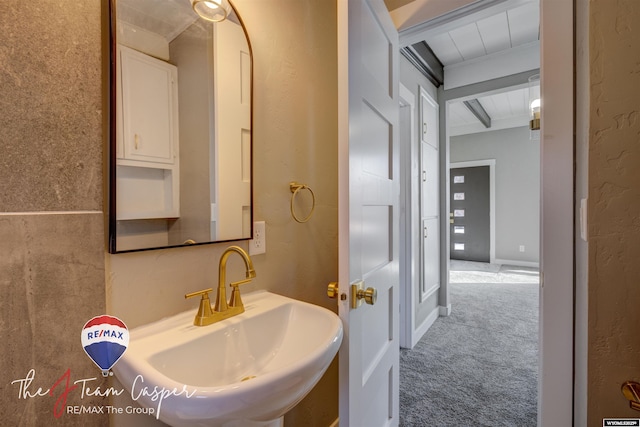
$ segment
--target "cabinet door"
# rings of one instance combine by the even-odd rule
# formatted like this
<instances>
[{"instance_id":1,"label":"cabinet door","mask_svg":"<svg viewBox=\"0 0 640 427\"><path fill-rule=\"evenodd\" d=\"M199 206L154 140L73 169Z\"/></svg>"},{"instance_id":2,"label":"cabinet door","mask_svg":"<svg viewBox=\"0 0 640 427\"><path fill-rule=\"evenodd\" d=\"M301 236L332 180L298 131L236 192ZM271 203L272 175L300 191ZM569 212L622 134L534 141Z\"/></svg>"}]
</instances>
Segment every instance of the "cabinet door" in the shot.
<instances>
[{"instance_id":1,"label":"cabinet door","mask_svg":"<svg viewBox=\"0 0 640 427\"><path fill-rule=\"evenodd\" d=\"M429 297L433 292L439 288L439 282L440 270L439 265L440 261L439 238L439 222L438 218L432 218L423 221L423 255L422 272L421 291L420 295L422 301Z\"/></svg>"},{"instance_id":2,"label":"cabinet door","mask_svg":"<svg viewBox=\"0 0 640 427\"><path fill-rule=\"evenodd\" d=\"M439 144L439 130L438 121L439 109L438 105L432 97L425 91L421 87L420 105L421 127L421 140L426 143L429 144L435 148L438 148Z\"/></svg>"},{"instance_id":3,"label":"cabinet door","mask_svg":"<svg viewBox=\"0 0 640 427\"><path fill-rule=\"evenodd\" d=\"M128 48L120 46L122 105L122 118L123 158L130 160L135 160L158 163L166 163L173 164L177 155L178 126L177 93L177 67Z\"/></svg>"},{"instance_id":4,"label":"cabinet door","mask_svg":"<svg viewBox=\"0 0 640 427\"><path fill-rule=\"evenodd\" d=\"M422 218L439 216L439 165L438 150L429 144L421 143L422 159L421 165L422 171Z\"/></svg>"}]
</instances>

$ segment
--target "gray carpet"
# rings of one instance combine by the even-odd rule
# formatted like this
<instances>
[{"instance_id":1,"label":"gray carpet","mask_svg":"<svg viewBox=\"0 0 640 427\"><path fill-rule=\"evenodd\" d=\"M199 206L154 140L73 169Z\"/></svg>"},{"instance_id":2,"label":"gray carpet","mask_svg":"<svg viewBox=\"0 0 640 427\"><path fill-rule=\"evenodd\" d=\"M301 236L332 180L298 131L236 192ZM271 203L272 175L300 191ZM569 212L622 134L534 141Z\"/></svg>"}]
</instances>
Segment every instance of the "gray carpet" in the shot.
<instances>
[{"instance_id":1,"label":"gray carpet","mask_svg":"<svg viewBox=\"0 0 640 427\"><path fill-rule=\"evenodd\" d=\"M528 427L537 425L538 290L538 269L452 261L450 294L453 313L448 317L439 317L413 350L400 349L400 427L491 426Z\"/></svg>"}]
</instances>

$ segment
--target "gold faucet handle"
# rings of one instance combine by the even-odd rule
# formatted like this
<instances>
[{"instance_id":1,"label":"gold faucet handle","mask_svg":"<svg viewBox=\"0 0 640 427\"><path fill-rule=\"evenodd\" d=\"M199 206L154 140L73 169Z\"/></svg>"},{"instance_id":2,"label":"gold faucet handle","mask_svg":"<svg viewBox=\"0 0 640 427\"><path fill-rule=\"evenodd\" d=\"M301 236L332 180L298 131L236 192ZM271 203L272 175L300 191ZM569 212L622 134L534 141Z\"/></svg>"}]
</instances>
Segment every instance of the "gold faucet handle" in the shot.
<instances>
[{"instance_id":1,"label":"gold faucet handle","mask_svg":"<svg viewBox=\"0 0 640 427\"><path fill-rule=\"evenodd\" d=\"M210 318L213 314L209 297L208 293L213 291L212 287L207 289L198 291L193 293L185 294L185 299L201 295L202 297L200 301L199 308L194 320L194 325L199 326L205 325L205 319Z\"/></svg>"},{"instance_id":2,"label":"gold faucet handle","mask_svg":"<svg viewBox=\"0 0 640 427\"><path fill-rule=\"evenodd\" d=\"M251 278L239 281L230 283L230 285L233 289L232 290L232 294L229 303L229 307L241 307L244 311L244 306L241 297L239 287L241 285L251 282Z\"/></svg>"},{"instance_id":3,"label":"gold faucet handle","mask_svg":"<svg viewBox=\"0 0 640 427\"><path fill-rule=\"evenodd\" d=\"M253 280L250 278L248 279L247 279L235 282L231 282L230 285L232 288L236 288L241 285L244 284L251 282Z\"/></svg>"},{"instance_id":4,"label":"gold faucet handle","mask_svg":"<svg viewBox=\"0 0 640 427\"><path fill-rule=\"evenodd\" d=\"M202 295L202 298L208 298L208 293L213 291L213 289L211 288L207 288L209 289L206 289L198 291L191 293L185 294L185 299L193 297L200 295Z\"/></svg>"}]
</instances>

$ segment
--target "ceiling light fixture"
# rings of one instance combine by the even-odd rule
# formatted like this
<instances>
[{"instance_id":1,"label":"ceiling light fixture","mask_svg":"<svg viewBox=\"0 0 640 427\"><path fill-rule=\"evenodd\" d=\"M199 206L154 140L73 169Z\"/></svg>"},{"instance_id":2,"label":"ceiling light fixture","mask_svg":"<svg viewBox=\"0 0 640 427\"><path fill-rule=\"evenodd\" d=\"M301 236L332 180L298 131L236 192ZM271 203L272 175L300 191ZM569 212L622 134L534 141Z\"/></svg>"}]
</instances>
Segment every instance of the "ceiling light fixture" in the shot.
<instances>
[{"instance_id":1,"label":"ceiling light fixture","mask_svg":"<svg viewBox=\"0 0 640 427\"><path fill-rule=\"evenodd\" d=\"M213 22L220 22L226 19L231 12L231 4L226 0L191 0L193 10L201 17L206 20Z\"/></svg>"}]
</instances>

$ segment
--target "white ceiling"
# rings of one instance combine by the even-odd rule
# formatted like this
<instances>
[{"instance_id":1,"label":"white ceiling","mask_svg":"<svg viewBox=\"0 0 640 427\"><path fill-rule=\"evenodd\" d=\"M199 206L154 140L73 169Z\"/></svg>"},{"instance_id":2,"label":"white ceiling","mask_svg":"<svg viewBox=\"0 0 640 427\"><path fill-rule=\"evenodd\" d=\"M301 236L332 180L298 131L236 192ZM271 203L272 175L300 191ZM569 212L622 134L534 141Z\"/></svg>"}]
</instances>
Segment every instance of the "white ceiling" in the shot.
<instances>
[{"instance_id":1,"label":"white ceiling","mask_svg":"<svg viewBox=\"0 0 640 427\"><path fill-rule=\"evenodd\" d=\"M539 0L458 0L454 1L440 0L414 0L391 11L392 17L401 34L401 44L411 45L424 40L444 67L445 90L447 87L447 76L451 82L454 72L457 78L466 72L469 81L478 80L486 69L488 63L494 62L499 69L486 74L486 78L497 78L502 70L506 76L518 71L504 66L506 57L509 65L533 54L539 56ZM508 88L502 93L480 94L476 97L491 118L492 124L490 129L485 128L461 101L449 105L449 130L451 135L456 135L528 125L528 88ZM529 64L522 64L520 68L531 69Z\"/></svg>"},{"instance_id":2,"label":"white ceiling","mask_svg":"<svg viewBox=\"0 0 640 427\"><path fill-rule=\"evenodd\" d=\"M486 129L462 102L454 102L449 105L449 132L451 136L517 127L523 126L527 126L529 121L529 92L528 88L521 88L500 93L476 97L491 118L492 122L491 128Z\"/></svg>"},{"instance_id":3,"label":"white ceiling","mask_svg":"<svg viewBox=\"0 0 640 427\"><path fill-rule=\"evenodd\" d=\"M539 40L539 7L537 2L529 2L518 6L478 20L428 35L425 40L444 66L450 65L492 54Z\"/></svg>"},{"instance_id":4,"label":"white ceiling","mask_svg":"<svg viewBox=\"0 0 640 427\"><path fill-rule=\"evenodd\" d=\"M192 9L190 0L117 0L116 10L118 20L126 22L140 28L162 36L169 42L171 41L199 18Z\"/></svg>"}]
</instances>

